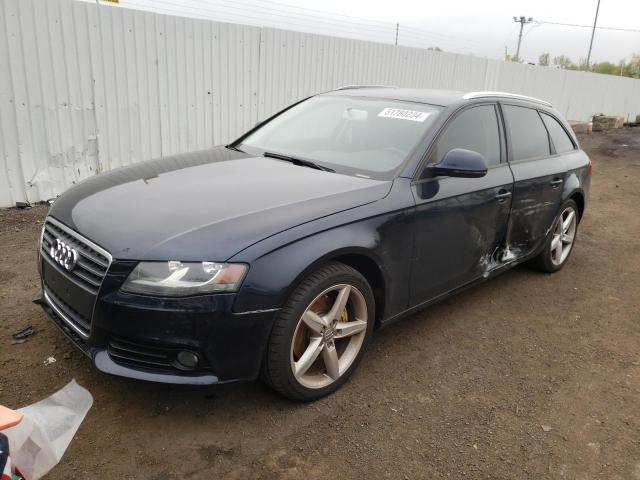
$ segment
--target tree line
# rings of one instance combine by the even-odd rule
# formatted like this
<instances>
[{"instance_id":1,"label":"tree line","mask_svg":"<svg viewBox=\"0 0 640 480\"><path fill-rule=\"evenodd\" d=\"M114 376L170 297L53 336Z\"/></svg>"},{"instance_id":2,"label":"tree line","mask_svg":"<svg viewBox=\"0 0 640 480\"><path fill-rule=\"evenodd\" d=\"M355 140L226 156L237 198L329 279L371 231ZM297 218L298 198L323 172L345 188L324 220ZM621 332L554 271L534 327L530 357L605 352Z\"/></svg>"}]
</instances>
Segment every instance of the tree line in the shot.
<instances>
[{"instance_id":1,"label":"tree line","mask_svg":"<svg viewBox=\"0 0 640 480\"><path fill-rule=\"evenodd\" d=\"M538 64L542 66L555 66L563 69L581 71L586 71L603 74L640 78L640 53L633 53L629 61L620 60L617 64L609 61L597 62L587 65L586 59L581 59L578 63L574 63L568 56L564 55L555 56L551 58L549 53L544 53L539 56Z\"/></svg>"},{"instance_id":2,"label":"tree line","mask_svg":"<svg viewBox=\"0 0 640 480\"><path fill-rule=\"evenodd\" d=\"M567 55L562 55L551 57L550 53L544 53L539 56L538 65L543 66L554 66L561 69L590 72L635 78L640 78L640 53L636 53L632 54L629 61L622 59L617 64L609 61L597 62L587 66L586 59L581 59L575 64ZM515 56L507 54L505 49L505 55L504 60L509 61L518 62ZM440 47L434 46L427 48L430 50L442 52L443 51Z\"/></svg>"}]
</instances>

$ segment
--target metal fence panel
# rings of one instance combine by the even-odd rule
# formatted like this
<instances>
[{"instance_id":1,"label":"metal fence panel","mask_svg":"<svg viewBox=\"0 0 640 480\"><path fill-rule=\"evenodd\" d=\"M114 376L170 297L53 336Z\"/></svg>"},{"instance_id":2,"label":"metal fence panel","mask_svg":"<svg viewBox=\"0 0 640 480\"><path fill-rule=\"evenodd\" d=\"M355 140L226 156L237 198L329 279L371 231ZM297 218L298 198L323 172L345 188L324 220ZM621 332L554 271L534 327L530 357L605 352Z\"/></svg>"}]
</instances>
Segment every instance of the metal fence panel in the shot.
<instances>
[{"instance_id":1,"label":"metal fence panel","mask_svg":"<svg viewBox=\"0 0 640 480\"><path fill-rule=\"evenodd\" d=\"M422 49L274 29L176 17L70 0L0 0L0 208L21 201L40 201L55 196L73 184L96 173L149 159L223 144L290 103L313 94L349 84L376 84L456 90L501 90L530 95L549 100L570 119L583 120L598 112L634 118L640 111L640 80L545 68Z\"/></svg>"}]
</instances>

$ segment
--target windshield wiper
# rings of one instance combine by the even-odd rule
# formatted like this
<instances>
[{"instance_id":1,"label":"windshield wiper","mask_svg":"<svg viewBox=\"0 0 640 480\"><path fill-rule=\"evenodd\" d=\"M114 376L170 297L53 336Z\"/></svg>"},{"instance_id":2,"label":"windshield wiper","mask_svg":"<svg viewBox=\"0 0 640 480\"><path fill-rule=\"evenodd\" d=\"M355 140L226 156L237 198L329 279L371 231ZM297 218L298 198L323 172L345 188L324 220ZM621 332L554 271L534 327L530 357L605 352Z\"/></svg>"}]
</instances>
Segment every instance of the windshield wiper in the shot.
<instances>
[{"instance_id":1,"label":"windshield wiper","mask_svg":"<svg viewBox=\"0 0 640 480\"><path fill-rule=\"evenodd\" d=\"M266 157L278 159L290 162L296 165L303 166L320 170L335 173L335 170L330 168L313 162L309 160L302 159L291 156L276 153L268 152L264 152L262 156Z\"/></svg>"}]
</instances>

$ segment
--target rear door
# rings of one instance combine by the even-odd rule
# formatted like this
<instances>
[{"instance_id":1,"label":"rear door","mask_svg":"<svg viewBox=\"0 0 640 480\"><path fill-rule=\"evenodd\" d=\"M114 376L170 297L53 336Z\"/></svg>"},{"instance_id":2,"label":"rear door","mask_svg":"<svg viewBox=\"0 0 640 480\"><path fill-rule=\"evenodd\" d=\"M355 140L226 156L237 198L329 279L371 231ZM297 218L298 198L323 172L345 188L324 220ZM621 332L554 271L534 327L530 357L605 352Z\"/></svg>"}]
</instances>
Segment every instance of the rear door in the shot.
<instances>
[{"instance_id":1,"label":"rear door","mask_svg":"<svg viewBox=\"0 0 640 480\"><path fill-rule=\"evenodd\" d=\"M511 201L513 178L506 160L504 134L495 103L471 105L456 113L448 122L428 152L427 164L440 162L446 153L455 148L463 148L481 153L487 161L489 169L485 177L477 178L432 177L426 175L413 182L412 188L416 206L414 235L414 249L412 261L410 302L414 305L433 299L484 275L489 269L492 255L505 236Z\"/></svg>"},{"instance_id":2,"label":"rear door","mask_svg":"<svg viewBox=\"0 0 640 480\"><path fill-rule=\"evenodd\" d=\"M542 245L559 207L566 175L566 168L561 155L556 155L546 126L539 110L526 106L502 103L501 107L503 112L508 133L509 161L515 181L510 229L507 240L509 249L517 257L528 255Z\"/></svg>"}]
</instances>

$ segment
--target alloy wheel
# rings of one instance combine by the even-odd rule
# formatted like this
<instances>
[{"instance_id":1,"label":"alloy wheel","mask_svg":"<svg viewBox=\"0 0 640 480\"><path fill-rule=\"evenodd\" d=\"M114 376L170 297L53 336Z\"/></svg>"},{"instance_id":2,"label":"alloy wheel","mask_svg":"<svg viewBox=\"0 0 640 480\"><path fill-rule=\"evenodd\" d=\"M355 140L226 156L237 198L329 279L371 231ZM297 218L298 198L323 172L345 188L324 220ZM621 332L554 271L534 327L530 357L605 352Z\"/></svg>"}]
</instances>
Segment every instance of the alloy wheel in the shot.
<instances>
[{"instance_id":1,"label":"alloy wheel","mask_svg":"<svg viewBox=\"0 0 640 480\"><path fill-rule=\"evenodd\" d=\"M293 375L298 382L305 387L316 389L325 387L338 379L346 372L357 357L363 345L367 330L368 314L366 302L362 293L354 286L346 284L340 284L329 287L319 294L308 306L299 320L294 333L290 351L290 362Z\"/></svg>"},{"instance_id":2,"label":"alloy wheel","mask_svg":"<svg viewBox=\"0 0 640 480\"><path fill-rule=\"evenodd\" d=\"M577 216L575 210L571 205L563 210L556 223L554 230L550 248L551 262L556 266L560 266L566 259L571 251L575 238L577 223Z\"/></svg>"}]
</instances>

